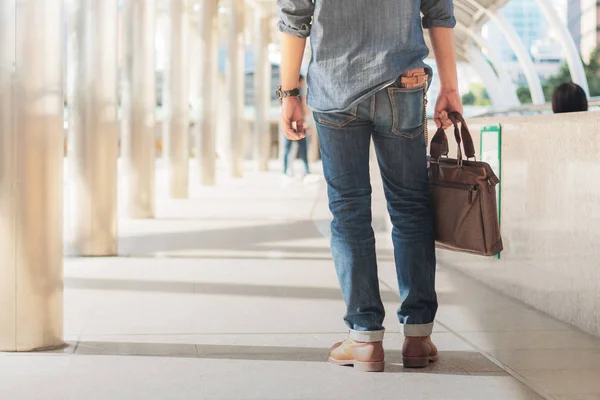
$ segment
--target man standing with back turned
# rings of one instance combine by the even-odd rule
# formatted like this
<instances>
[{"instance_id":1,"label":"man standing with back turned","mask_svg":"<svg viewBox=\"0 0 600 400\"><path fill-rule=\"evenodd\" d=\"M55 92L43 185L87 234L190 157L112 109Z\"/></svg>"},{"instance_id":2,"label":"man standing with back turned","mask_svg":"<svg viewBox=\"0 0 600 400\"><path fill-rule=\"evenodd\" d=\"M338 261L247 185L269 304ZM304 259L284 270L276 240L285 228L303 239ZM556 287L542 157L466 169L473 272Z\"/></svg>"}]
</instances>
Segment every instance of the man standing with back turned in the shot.
<instances>
[{"instance_id":1,"label":"man standing with back turned","mask_svg":"<svg viewBox=\"0 0 600 400\"><path fill-rule=\"evenodd\" d=\"M306 38L310 36L312 53L308 74L308 104L314 112L320 143L325 178L328 184L329 206L333 216L331 246L334 262L347 309L344 319L350 330L347 340L333 346L329 355L330 362L366 371L383 371L384 365L383 336L384 308L380 296L374 234L372 227L369 157L370 141L374 143L393 229L392 234L397 274L402 303L398 311L399 322L404 325L403 363L405 367L424 367L437 360L437 351L430 338L436 311L434 234L427 172L425 111L427 87L431 81L432 70L423 62L429 53L423 37L423 28L429 29L441 82L441 91L437 100L434 118L438 127L449 127L448 111L463 112L458 91L453 29L456 23L451 0L278 0L282 41L282 82L278 93L282 101L282 120L285 136L296 141L304 136L302 106L298 94L298 79Z\"/></svg>"}]
</instances>

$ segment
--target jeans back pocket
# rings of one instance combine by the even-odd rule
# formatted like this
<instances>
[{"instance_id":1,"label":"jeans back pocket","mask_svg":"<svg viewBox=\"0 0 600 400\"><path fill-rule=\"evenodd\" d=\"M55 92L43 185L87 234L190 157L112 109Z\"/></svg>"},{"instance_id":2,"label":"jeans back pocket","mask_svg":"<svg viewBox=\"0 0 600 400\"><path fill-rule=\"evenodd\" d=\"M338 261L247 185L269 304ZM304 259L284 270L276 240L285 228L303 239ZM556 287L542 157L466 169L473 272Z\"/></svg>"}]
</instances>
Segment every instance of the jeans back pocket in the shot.
<instances>
[{"instance_id":1,"label":"jeans back pocket","mask_svg":"<svg viewBox=\"0 0 600 400\"><path fill-rule=\"evenodd\" d=\"M424 113L425 91L424 87L406 88L389 87L388 90L392 111L392 132L397 135L412 139L416 137L423 132L425 116Z\"/></svg>"}]
</instances>

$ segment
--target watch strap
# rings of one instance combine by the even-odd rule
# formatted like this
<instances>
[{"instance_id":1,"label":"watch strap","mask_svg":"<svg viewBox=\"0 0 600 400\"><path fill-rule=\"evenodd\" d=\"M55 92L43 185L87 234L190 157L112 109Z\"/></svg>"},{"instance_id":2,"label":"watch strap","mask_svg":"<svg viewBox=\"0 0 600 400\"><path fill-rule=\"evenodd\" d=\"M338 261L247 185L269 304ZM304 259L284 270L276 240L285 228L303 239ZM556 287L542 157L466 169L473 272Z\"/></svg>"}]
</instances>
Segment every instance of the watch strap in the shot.
<instances>
[{"instance_id":1,"label":"watch strap","mask_svg":"<svg viewBox=\"0 0 600 400\"><path fill-rule=\"evenodd\" d=\"M281 85L277 90L276 92L277 96L280 100L287 97L299 97L300 95L300 90L297 88L290 90L282 90Z\"/></svg>"}]
</instances>

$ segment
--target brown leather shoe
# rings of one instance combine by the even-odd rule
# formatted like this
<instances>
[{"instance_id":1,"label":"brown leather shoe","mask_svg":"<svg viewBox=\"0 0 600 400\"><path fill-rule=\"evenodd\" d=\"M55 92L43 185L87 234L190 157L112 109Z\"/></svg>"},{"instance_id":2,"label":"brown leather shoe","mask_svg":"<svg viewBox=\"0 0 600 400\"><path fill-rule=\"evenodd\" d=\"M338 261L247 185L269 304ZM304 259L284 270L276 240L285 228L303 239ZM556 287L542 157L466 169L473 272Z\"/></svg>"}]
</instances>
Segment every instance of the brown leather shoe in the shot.
<instances>
[{"instance_id":1,"label":"brown leather shoe","mask_svg":"<svg viewBox=\"0 0 600 400\"><path fill-rule=\"evenodd\" d=\"M438 360L438 350L431 340L430 336L425 337L406 337L404 342L402 351L403 359L403 366L406 368L422 368L427 367L430 363Z\"/></svg>"},{"instance_id":2,"label":"brown leather shoe","mask_svg":"<svg viewBox=\"0 0 600 400\"><path fill-rule=\"evenodd\" d=\"M344 342L336 343L331 349L329 356L329 362L337 365L346 366L353 366L355 369L366 372L380 372L384 370L384 352L382 342L357 342L348 338Z\"/></svg>"}]
</instances>

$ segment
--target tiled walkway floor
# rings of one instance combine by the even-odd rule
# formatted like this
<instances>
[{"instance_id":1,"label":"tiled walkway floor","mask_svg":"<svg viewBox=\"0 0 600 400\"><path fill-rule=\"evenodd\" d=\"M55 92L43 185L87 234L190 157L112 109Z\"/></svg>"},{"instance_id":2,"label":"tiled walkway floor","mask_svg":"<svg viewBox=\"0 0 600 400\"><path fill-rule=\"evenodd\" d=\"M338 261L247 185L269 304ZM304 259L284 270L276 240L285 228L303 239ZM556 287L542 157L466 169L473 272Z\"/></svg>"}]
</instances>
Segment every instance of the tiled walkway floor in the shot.
<instances>
[{"instance_id":1,"label":"tiled walkway floor","mask_svg":"<svg viewBox=\"0 0 600 400\"><path fill-rule=\"evenodd\" d=\"M384 374L366 374L325 363L328 346L344 337L343 306L328 248L326 203L322 183L282 183L278 174L249 174L244 181L221 180L216 188L194 188L191 200L159 200L157 220L120 222L121 258L65 259L65 329L69 347L63 352L38 354L0 354L0 400L74 399L253 399L262 400L307 399L411 399L510 400L525 399L600 400L600 342L490 290L452 270L439 266L438 287L441 304L434 339L441 351L441 361L422 371L405 370L401 364L401 333L394 316L399 299L387 234L380 229L380 274L383 296L388 311L386 343L388 363ZM378 215L374 226L383 226Z\"/></svg>"}]
</instances>

